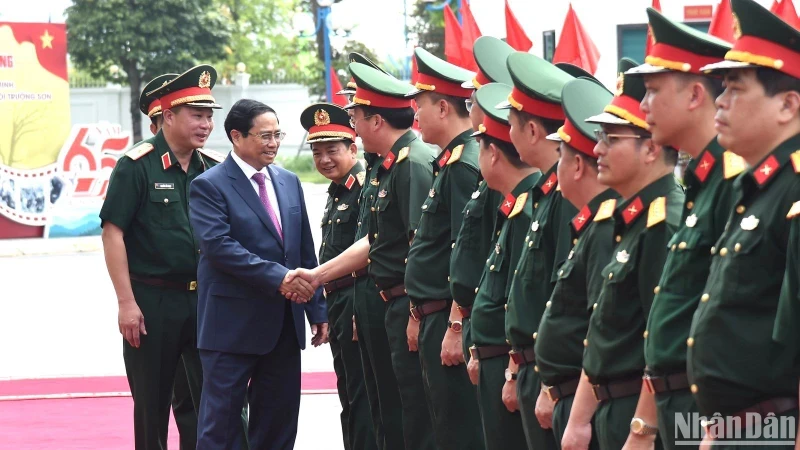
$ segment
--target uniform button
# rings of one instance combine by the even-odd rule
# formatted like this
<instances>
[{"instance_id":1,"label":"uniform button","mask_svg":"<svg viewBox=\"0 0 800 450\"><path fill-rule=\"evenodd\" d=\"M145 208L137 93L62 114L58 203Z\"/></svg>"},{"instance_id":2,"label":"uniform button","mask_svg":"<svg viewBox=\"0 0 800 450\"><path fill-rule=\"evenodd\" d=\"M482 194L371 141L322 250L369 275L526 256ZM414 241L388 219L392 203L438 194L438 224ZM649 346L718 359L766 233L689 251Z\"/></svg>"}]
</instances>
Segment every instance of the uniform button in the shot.
<instances>
[{"instance_id":1,"label":"uniform button","mask_svg":"<svg viewBox=\"0 0 800 450\"><path fill-rule=\"evenodd\" d=\"M414 232L416 234L418 230L419 229L415 229Z\"/></svg>"},{"instance_id":2,"label":"uniform button","mask_svg":"<svg viewBox=\"0 0 800 450\"><path fill-rule=\"evenodd\" d=\"M552 303L551 301L547 301L546 303L546 307L548 308L550 307Z\"/></svg>"},{"instance_id":3,"label":"uniform button","mask_svg":"<svg viewBox=\"0 0 800 450\"><path fill-rule=\"evenodd\" d=\"M527 235L524 240L524 242L528 242L530 239L529 235L528 237Z\"/></svg>"},{"instance_id":4,"label":"uniform button","mask_svg":"<svg viewBox=\"0 0 800 450\"><path fill-rule=\"evenodd\" d=\"M479 290L479 289L477 286L474 290L475 294L477 294Z\"/></svg>"},{"instance_id":5,"label":"uniform button","mask_svg":"<svg viewBox=\"0 0 800 450\"><path fill-rule=\"evenodd\" d=\"M449 275L447 278L448 282L452 281L451 280L451 278Z\"/></svg>"},{"instance_id":6,"label":"uniform button","mask_svg":"<svg viewBox=\"0 0 800 450\"><path fill-rule=\"evenodd\" d=\"M455 245L456 245L454 241L451 245L451 249L454 249Z\"/></svg>"},{"instance_id":7,"label":"uniform button","mask_svg":"<svg viewBox=\"0 0 800 450\"><path fill-rule=\"evenodd\" d=\"M677 247L676 244L673 244L671 247L671 251L673 252L675 251Z\"/></svg>"},{"instance_id":8,"label":"uniform button","mask_svg":"<svg viewBox=\"0 0 800 450\"><path fill-rule=\"evenodd\" d=\"M538 335L538 332L534 332L532 336L534 340L537 339Z\"/></svg>"},{"instance_id":9,"label":"uniform button","mask_svg":"<svg viewBox=\"0 0 800 450\"><path fill-rule=\"evenodd\" d=\"M654 289L654 294L659 294L660 290L660 286L656 286Z\"/></svg>"},{"instance_id":10,"label":"uniform button","mask_svg":"<svg viewBox=\"0 0 800 450\"><path fill-rule=\"evenodd\" d=\"M534 204L534 208L538 208L538 202L535 202Z\"/></svg>"},{"instance_id":11,"label":"uniform button","mask_svg":"<svg viewBox=\"0 0 800 450\"><path fill-rule=\"evenodd\" d=\"M373 236L373 237L377 239L378 235L378 233L374 233Z\"/></svg>"},{"instance_id":12,"label":"uniform button","mask_svg":"<svg viewBox=\"0 0 800 450\"><path fill-rule=\"evenodd\" d=\"M534 369L534 371L538 373L539 371L538 365L537 367L535 364Z\"/></svg>"},{"instance_id":13,"label":"uniform button","mask_svg":"<svg viewBox=\"0 0 800 450\"><path fill-rule=\"evenodd\" d=\"M529 243L528 241L528 246L529 248L532 247L533 243L531 240Z\"/></svg>"},{"instance_id":14,"label":"uniform button","mask_svg":"<svg viewBox=\"0 0 800 450\"><path fill-rule=\"evenodd\" d=\"M518 269L515 269L514 271L514 275L516 275L518 271Z\"/></svg>"},{"instance_id":15,"label":"uniform button","mask_svg":"<svg viewBox=\"0 0 800 450\"><path fill-rule=\"evenodd\" d=\"M375 211L375 207L371 207L371 211L374 212Z\"/></svg>"},{"instance_id":16,"label":"uniform button","mask_svg":"<svg viewBox=\"0 0 800 450\"><path fill-rule=\"evenodd\" d=\"M404 260L404 264L405 262L407 265L408 258L405 258Z\"/></svg>"},{"instance_id":17,"label":"uniform button","mask_svg":"<svg viewBox=\"0 0 800 450\"><path fill-rule=\"evenodd\" d=\"M697 385L696 384L692 384L690 387L690 391L694 394L696 394L698 391L699 390Z\"/></svg>"},{"instance_id":18,"label":"uniform button","mask_svg":"<svg viewBox=\"0 0 800 450\"><path fill-rule=\"evenodd\" d=\"M502 231L498 231L496 234L498 235L496 236L499 236L501 232Z\"/></svg>"},{"instance_id":19,"label":"uniform button","mask_svg":"<svg viewBox=\"0 0 800 450\"><path fill-rule=\"evenodd\" d=\"M740 243L736 243L734 247L734 251L737 252L739 252L741 249L741 245Z\"/></svg>"},{"instance_id":20,"label":"uniform button","mask_svg":"<svg viewBox=\"0 0 800 450\"><path fill-rule=\"evenodd\" d=\"M688 347L692 347L694 343L694 338L690 337L687 340L687 345Z\"/></svg>"},{"instance_id":21,"label":"uniform button","mask_svg":"<svg viewBox=\"0 0 800 450\"><path fill-rule=\"evenodd\" d=\"M570 260L572 259L574 255L574 251L571 250L569 254L568 255L568 259Z\"/></svg>"},{"instance_id":22,"label":"uniform button","mask_svg":"<svg viewBox=\"0 0 800 450\"><path fill-rule=\"evenodd\" d=\"M559 270L559 276L562 276L564 272L563 269L561 270Z\"/></svg>"},{"instance_id":23,"label":"uniform button","mask_svg":"<svg viewBox=\"0 0 800 450\"><path fill-rule=\"evenodd\" d=\"M647 338L649 334L649 331L647 330L646 329L643 333L643 338Z\"/></svg>"},{"instance_id":24,"label":"uniform button","mask_svg":"<svg viewBox=\"0 0 800 450\"><path fill-rule=\"evenodd\" d=\"M425 210L427 209L428 205L422 205L422 209Z\"/></svg>"},{"instance_id":25,"label":"uniform button","mask_svg":"<svg viewBox=\"0 0 800 450\"><path fill-rule=\"evenodd\" d=\"M508 305L506 304L504 304L504 310L507 311L508 309Z\"/></svg>"},{"instance_id":26,"label":"uniform button","mask_svg":"<svg viewBox=\"0 0 800 450\"><path fill-rule=\"evenodd\" d=\"M724 257L725 256L728 254L728 249L723 247L719 252L720 256Z\"/></svg>"},{"instance_id":27,"label":"uniform button","mask_svg":"<svg viewBox=\"0 0 800 450\"><path fill-rule=\"evenodd\" d=\"M434 176L438 176L438 172L439 173L437 170L435 173L434 171Z\"/></svg>"},{"instance_id":28,"label":"uniform button","mask_svg":"<svg viewBox=\"0 0 800 450\"><path fill-rule=\"evenodd\" d=\"M610 281L613 277L613 272L612 272L610 273L609 273L608 277Z\"/></svg>"},{"instance_id":29,"label":"uniform button","mask_svg":"<svg viewBox=\"0 0 800 450\"><path fill-rule=\"evenodd\" d=\"M335 198L334 201L337 202L339 201L339 198Z\"/></svg>"},{"instance_id":30,"label":"uniform button","mask_svg":"<svg viewBox=\"0 0 800 450\"><path fill-rule=\"evenodd\" d=\"M621 242L621 238L622 239L621 235L617 235L615 238L615 240L617 243Z\"/></svg>"},{"instance_id":31,"label":"uniform button","mask_svg":"<svg viewBox=\"0 0 800 450\"><path fill-rule=\"evenodd\" d=\"M745 206L741 205L739 205L736 207L736 211L738 214L742 214L744 213L746 209Z\"/></svg>"},{"instance_id":32,"label":"uniform button","mask_svg":"<svg viewBox=\"0 0 800 450\"><path fill-rule=\"evenodd\" d=\"M584 339L583 342L584 347L588 347L588 339Z\"/></svg>"},{"instance_id":33,"label":"uniform button","mask_svg":"<svg viewBox=\"0 0 800 450\"><path fill-rule=\"evenodd\" d=\"M199 254L201 254L201 250L199 248L197 252Z\"/></svg>"},{"instance_id":34,"label":"uniform button","mask_svg":"<svg viewBox=\"0 0 800 450\"><path fill-rule=\"evenodd\" d=\"M715 255L716 253L716 247L712 246L712 248L710 250L711 255Z\"/></svg>"},{"instance_id":35,"label":"uniform button","mask_svg":"<svg viewBox=\"0 0 800 450\"><path fill-rule=\"evenodd\" d=\"M490 260L490 258L487 258L486 263L488 264Z\"/></svg>"},{"instance_id":36,"label":"uniform button","mask_svg":"<svg viewBox=\"0 0 800 450\"><path fill-rule=\"evenodd\" d=\"M686 248L687 247L687 243L685 242L681 242L680 244L679 242L678 248L682 250Z\"/></svg>"},{"instance_id":37,"label":"uniform button","mask_svg":"<svg viewBox=\"0 0 800 450\"><path fill-rule=\"evenodd\" d=\"M168 198L164 198L163 202L166 204L170 203L169 202L169 199Z\"/></svg>"},{"instance_id":38,"label":"uniform button","mask_svg":"<svg viewBox=\"0 0 800 450\"><path fill-rule=\"evenodd\" d=\"M338 223L336 224L340 223L340 219L337 219L336 223Z\"/></svg>"},{"instance_id":39,"label":"uniform button","mask_svg":"<svg viewBox=\"0 0 800 450\"><path fill-rule=\"evenodd\" d=\"M324 241L322 245L324 246L322 247L326 246L326 244Z\"/></svg>"},{"instance_id":40,"label":"uniform button","mask_svg":"<svg viewBox=\"0 0 800 450\"><path fill-rule=\"evenodd\" d=\"M692 201L690 201L686 203L686 208L690 210L693 208L694 204Z\"/></svg>"},{"instance_id":41,"label":"uniform button","mask_svg":"<svg viewBox=\"0 0 800 450\"><path fill-rule=\"evenodd\" d=\"M704 293L701 297L701 302L706 302L708 301L710 297L708 293Z\"/></svg>"},{"instance_id":42,"label":"uniform button","mask_svg":"<svg viewBox=\"0 0 800 450\"><path fill-rule=\"evenodd\" d=\"M593 310L597 310L596 309L598 305L598 303L594 303L592 307Z\"/></svg>"},{"instance_id":43,"label":"uniform button","mask_svg":"<svg viewBox=\"0 0 800 450\"><path fill-rule=\"evenodd\" d=\"M368 258L367 263L370 264L371 264L371 259Z\"/></svg>"},{"instance_id":44,"label":"uniform button","mask_svg":"<svg viewBox=\"0 0 800 450\"><path fill-rule=\"evenodd\" d=\"M506 341L507 345L511 345L511 344L510 340L506 339Z\"/></svg>"},{"instance_id":45,"label":"uniform button","mask_svg":"<svg viewBox=\"0 0 800 450\"><path fill-rule=\"evenodd\" d=\"M329 219L328 224L331 224L332 222L332 220L330 220Z\"/></svg>"},{"instance_id":46,"label":"uniform button","mask_svg":"<svg viewBox=\"0 0 800 450\"><path fill-rule=\"evenodd\" d=\"M495 269L495 265L491 265L490 267L491 268L489 269L493 271Z\"/></svg>"},{"instance_id":47,"label":"uniform button","mask_svg":"<svg viewBox=\"0 0 800 450\"><path fill-rule=\"evenodd\" d=\"M574 240L573 238L573 245L577 244L578 240L576 237Z\"/></svg>"}]
</instances>

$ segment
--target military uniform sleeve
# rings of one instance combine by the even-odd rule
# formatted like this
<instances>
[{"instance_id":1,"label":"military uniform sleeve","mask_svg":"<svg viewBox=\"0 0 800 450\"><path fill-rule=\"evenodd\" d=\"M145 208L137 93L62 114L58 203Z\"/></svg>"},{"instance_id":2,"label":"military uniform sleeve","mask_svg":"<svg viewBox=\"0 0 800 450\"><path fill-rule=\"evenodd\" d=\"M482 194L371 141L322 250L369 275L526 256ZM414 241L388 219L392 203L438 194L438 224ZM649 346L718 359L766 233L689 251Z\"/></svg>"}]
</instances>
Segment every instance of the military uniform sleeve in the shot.
<instances>
[{"instance_id":1,"label":"military uniform sleeve","mask_svg":"<svg viewBox=\"0 0 800 450\"><path fill-rule=\"evenodd\" d=\"M786 267L778 303L776 319L772 337L773 341L783 344L791 348L796 356L800 356L800 334L796 325L800 322L800 277L797 276L800 272L800 216L791 219L787 253Z\"/></svg>"},{"instance_id":2,"label":"military uniform sleeve","mask_svg":"<svg viewBox=\"0 0 800 450\"><path fill-rule=\"evenodd\" d=\"M398 207L405 227L410 237L418 227L422 212L422 206L428 196L429 191L432 185L432 169L429 165L425 165L411 160L407 160L396 164L395 168L398 172L396 181L398 182Z\"/></svg>"},{"instance_id":3,"label":"military uniform sleeve","mask_svg":"<svg viewBox=\"0 0 800 450\"><path fill-rule=\"evenodd\" d=\"M509 225L512 227L511 233L506 242L506 252L510 252L508 271L508 275L505 292L505 296L508 297L510 292L511 287L520 258L530 222L528 216L521 214L514 219L509 219L515 222Z\"/></svg>"},{"instance_id":4,"label":"military uniform sleeve","mask_svg":"<svg viewBox=\"0 0 800 450\"><path fill-rule=\"evenodd\" d=\"M143 164L122 156L118 161L111 175L108 188L104 202L100 212L101 223L110 222L126 232L133 221L142 204L142 199L146 192L146 179L142 168L136 166Z\"/></svg>"},{"instance_id":5,"label":"military uniform sleeve","mask_svg":"<svg viewBox=\"0 0 800 450\"><path fill-rule=\"evenodd\" d=\"M655 293L653 292L660 280L668 251L668 243L674 233L675 229L665 221L650 228L645 231L639 239L642 239L638 255L638 261L636 261L638 272L638 284L644 317L648 317Z\"/></svg>"},{"instance_id":6,"label":"military uniform sleeve","mask_svg":"<svg viewBox=\"0 0 800 450\"><path fill-rule=\"evenodd\" d=\"M611 222L605 223L597 223L593 234L584 238L591 238L588 244L586 254L586 264L587 308L591 309L594 304L598 301L604 280L602 272L606 265L610 264L613 253L612 226Z\"/></svg>"},{"instance_id":7,"label":"military uniform sleeve","mask_svg":"<svg viewBox=\"0 0 800 450\"><path fill-rule=\"evenodd\" d=\"M466 204L470 199L471 195L477 184L478 176L477 170L466 164L454 164L450 170L450 202L449 207L451 227L451 242L456 240L464 220L464 211Z\"/></svg>"}]
</instances>

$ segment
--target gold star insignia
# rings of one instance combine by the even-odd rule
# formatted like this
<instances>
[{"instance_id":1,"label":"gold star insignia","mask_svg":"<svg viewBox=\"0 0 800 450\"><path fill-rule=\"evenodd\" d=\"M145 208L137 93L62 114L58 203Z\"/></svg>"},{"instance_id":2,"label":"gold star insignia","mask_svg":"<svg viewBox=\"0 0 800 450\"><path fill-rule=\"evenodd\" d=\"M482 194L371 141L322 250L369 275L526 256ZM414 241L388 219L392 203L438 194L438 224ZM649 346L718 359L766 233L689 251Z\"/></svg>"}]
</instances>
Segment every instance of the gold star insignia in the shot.
<instances>
[{"instance_id":1,"label":"gold star insignia","mask_svg":"<svg viewBox=\"0 0 800 450\"><path fill-rule=\"evenodd\" d=\"M52 46L52 42L55 38L53 36L49 34L48 30L45 30L45 32L40 38L42 42L42 48L53 48Z\"/></svg>"}]
</instances>

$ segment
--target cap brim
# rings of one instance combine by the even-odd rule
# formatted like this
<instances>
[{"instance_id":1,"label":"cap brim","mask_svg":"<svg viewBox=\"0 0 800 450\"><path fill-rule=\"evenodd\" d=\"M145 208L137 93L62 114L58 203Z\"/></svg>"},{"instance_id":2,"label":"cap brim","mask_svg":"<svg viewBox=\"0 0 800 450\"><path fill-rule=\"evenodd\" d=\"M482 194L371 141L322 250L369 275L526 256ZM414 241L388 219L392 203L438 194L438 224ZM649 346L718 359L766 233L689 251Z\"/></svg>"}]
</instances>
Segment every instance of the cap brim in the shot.
<instances>
[{"instance_id":1,"label":"cap brim","mask_svg":"<svg viewBox=\"0 0 800 450\"><path fill-rule=\"evenodd\" d=\"M351 109L355 107L360 105L354 102L352 102L342 107L346 110Z\"/></svg>"},{"instance_id":2,"label":"cap brim","mask_svg":"<svg viewBox=\"0 0 800 450\"><path fill-rule=\"evenodd\" d=\"M510 102L506 100L499 103L495 106L495 109L501 110L512 109L513 107L510 103Z\"/></svg>"},{"instance_id":3,"label":"cap brim","mask_svg":"<svg viewBox=\"0 0 800 450\"><path fill-rule=\"evenodd\" d=\"M431 92L429 91L415 88L415 89L404 95L406 96L403 97L408 98L413 98L418 95L424 92Z\"/></svg>"},{"instance_id":4,"label":"cap brim","mask_svg":"<svg viewBox=\"0 0 800 450\"><path fill-rule=\"evenodd\" d=\"M461 85L462 88L469 89L476 89L476 88L473 83L472 80L470 80L463 82Z\"/></svg>"},{"instance_id":5,"label":"cap brim","mask_svg":"<svg viewBox=\"0 0 800 450\"><path fill-rule=\"evenodd\" d=\"M659 66L654 65L645 63L628 70L623 74L628 75L640 75L661 73L668 72L673 72L673 70Z\"/></svg>"},{"instance_id":6,"label":"cap brim","mask_svg":"<svg viewBox=\"0 0 800 450\"><path fill-rule=\"evenodd\" d=\"M352 89L343 89L335 93L335 95L354 95L356 91Z\"/></svg>"},{"instance_id":7,"label":"cap brim","mask_svg":"<svg viewBox=\"0 0 800 450\"><path fill-rule=\"evenodd\" d=\"M758 67L762 67L757 65L756 65L745 62L737 61L726 60L700 67L700 71L706 73L712 73L718 71L732 69L736 69Z\"/></svg>"},{"instance_id":8,"label":"cap brim","mask_svg":"<svg viewBox=\"0 0 800 450\"><path fill-rule=\"evenodd\" d=\"M187 106L199 108L203 108L222 109L222 106L218 104L214 103L210 103L206 102L202 103L198 102L197 103L193 102L188 102L190 103L185 103L178 106Z\"/></svg>"},{"instance_id":9,"label":"cap brim","mask_svg":"<svg viewBox=\"0 0 800 450\"><path fill-rule=\"evenodd\" d=\"M546 139L551 141L562 142L563 140L557 132L555 133L553 133L546 136Z\"/></svg>"},{"instance_id":10,"label":"cap brim","mask_svg":"<svg viewBox=\"0 0 800 450\"><path fill-rule=\"evenodd\" d=\"M606 112L587 118L584 122L592 123L596 123L616 125L633 125L632 123L613 114Z\"/></svg>"},{"instance_id":11,"label":"cap brim","mask_svg":"<svg viewBox=\"0 0 800 450\"><path fill-rule=\"evenodd\" d=\"M308 139L307 138L306 143L313 144L311 143L325 142L338 141L351 140L355 140L355 138L349 139L351 138L333 137L322 137L320 138L312 139Z\"/></svg>"},{"instance_id":12,"label":"cap brim","mask_svg":"<svg viewBox=\"0 0 800 450\"><path fill-rule=\"evenodd\" d=\"M473 137L480 136L485 134L485 132L478 130L476 131L475 131L470 135Z\"/></svg>"}]
</instances>

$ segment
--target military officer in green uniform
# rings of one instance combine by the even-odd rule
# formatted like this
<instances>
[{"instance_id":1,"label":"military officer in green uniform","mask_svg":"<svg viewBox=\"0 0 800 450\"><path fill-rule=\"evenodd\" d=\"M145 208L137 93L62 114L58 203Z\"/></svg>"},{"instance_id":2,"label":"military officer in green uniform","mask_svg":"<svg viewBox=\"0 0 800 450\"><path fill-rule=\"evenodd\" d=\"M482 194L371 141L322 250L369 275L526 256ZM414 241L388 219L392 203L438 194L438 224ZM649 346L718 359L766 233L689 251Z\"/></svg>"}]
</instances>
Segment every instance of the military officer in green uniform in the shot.
<instances>
[{"instance_id":1,"label":"military officer in green uniform","mask_svg":"<svg viewBox=\"0 0 800 450\"><path fill-rule=\"evenodd\" d=\"M710 251L712 257L709 277L693 319L687 343L688 374L690 386L701 415L711 418L713 413L720 413L729 423L712 420L707 426L706 439L715 441L715 448L743 448L748 442L737 441L748 432L754 432L758 441L787 441L786 426L782 425L773 433L765 433L769 423L790 422L796 430L798 403L798 383L794 342L786 342L779 339L787 332L778 313L779 298L785 271L794 203L800 200L800 153L800 32L752 0L733 0L735 42L725 61L707 66L700 70L723 70L725 90L717 99L716 127L720 145L741 156L749 166L735 182L735 203L724 231ZM747 424L743 417L752 412L761 414ZM750 448L781 442L755 442ZM788 442L779 448L794 448ZM738 425L729 419L740 417ZM796 271L787 276L798 277Z\"/></svg>"},{"instance_id":2,"label":"military officer in green uniform","mask_svg":"<svg viewBox=\"0 0 800 450\"><path fill-rule=\"evenodd\" d=\"M300 116L300 122L308 133L307 141L311 146L315 166L320 173L331 181L321 223L322 239L318 260L323 263L337 256L354 242L357 227L358 199L366 180L366 171L357 159L356 133L349 123L350 118L346 110L333 104L319 103L308 106ZM337 388L342 410L340 416L345 449L377 449L376 439L372 427L369 402L365 388L360 349L353 337L353 286L355 279L352 274L325 284L324 288L330 325L330 342L337 382Z\"/></svg>"},{"instance_id":3,"label":"military officer in green uniform","mask_svg":"<svg viewBox=\"0 0 800 450\"><path fill-rule=\"evenodd\" d=\"M618 449L623 447L630 432L641 434L653 433L657 428L645 425L635 427L631 425L640 395L653 395L643 389L642 376L644 368L644 341L647 337L646 321L667 252L667 246L679 223L685 195L672 174L677 160L677 150L656 145L652 139L639 104L645 93L643 78L623 76L618 79L618 87L612 100L602 113L586 120L591 123L599 123L603 128L596 131L599 143L594 149L598 159L598 181L620 193L621 198L614 206L597 213L593 220L599 222L614 219L614 246L612 260L602 269L603 285L596 300L597 306L592 313L586 338L582 375L562 443L564 449L586 448L592 436L592 417L600 449ZM619 64L619 74L639 64L624 57ZM655 448L661 448L661 441L654 441Z\"/></svg>"},{"instance_id":4,"label":"military officer in green uniform","mask_svg":"<svg viewBox=\"0 0 800 450\"><path fill-rule=\"evenodd\" d=\"M376 198L369 203L368 234L337 257L311 271L302 271L301 275L313 283L327 282L367 266L370 278L377 286L385 307L385 325L394 372L401 397L403 432L406 449L436 449L432 428L432 421L425 400L425 394L419 357L409 349L407 330L410 305L404 282L406 259L419 223L423 205L432 185L432 151L411 130L414 114L410 99L404 97L414 88L407 84L364 64L351 63L349 67L357 86L352 102L346 109L354 109L351 118L366 150L378 153L382 159L370 176L370 183L377 186Z\"/></svg>"},{"instance_id":5,"label":"military officer in green uniform","mask_svg":"<svg viewBox=\"0 0 800 450\"><path fill-rule=\"evenodd\" d=\"M733 205L733 179L745 168L742 159L718 145L714 124L715 108L714 101L721 91L721 78L704 76L700 68L710 62L720 61L731 47L728 43L671 20L652 8L647 9L653 44L643 64L628 71L625 76L643 76L647 91L641 105L655 143L681 149L692 157L684 176L683 183L686 189L686 199L679 228L673 237L647 323L648 337L645 341L645 383L655 396L641 396L635 417L649 426L658 426L658 437L667 449L686 448L685 443L676 447L675 416L697 412L686 374L686 344L693 314L699 303L708 277L711 261L710 249L722 233ZM630 433L628 440L648 443L657 436Z\"/></svg>"},{"instance_id":6,"label":"military officer in green uniform","mask_svg":"<svg viewBox=\"0 0 800 450\"><path fill-rule=\"evenodd\" d=\"M506 318L506 334L512 346L509 370L518 374L517 380L508 381L504 389L516 395L521 414L529 449L555 449L556 445L553 433L542 428L534 412L541 385L535 361L534 336L553 288L556 268L566 259L569 248L569 222L577 212L574 206L564 200L558 188L557 166L558 158L558 143L545 139L563 124L565 117L560 103L563 86L574 78L550 63L532 54L516 52L507 58L507 66L514 82L514 88L506 101L497 107L510 110L511 139L525 163L542 171L542 177L531 190L529 200L532 210L531 223L523 244L512 251L521 252L519 262L513 272Z\"/></svg>"},{"instance_id":7,"label":"military officer in green uniform","mask_svg":"<svg viewBox=\"0 0 800 450\"><path fill-rule=\"evenodd\" d=\"M557 273L557 280L535 335L535 356L542 387L536 407L536 415L543 429L552 429L557 444L561 442L568 420L581 372L584 347L582 343L587 331L593 304L602 286L601 271L611 258L613 243L613 225L611 221L593 222L594 217L605 207L606 215L617 197L617 193L597 181L597 158L593 151L597 143L594 131L597 126L584 120L601 112L613 96L602 85L587 79L578 79L567 82L561 93L562 105L567 119L558 132L547 137L560 143L558 169L558 177L562 196L580 211L571 219L570 226L572 248ZM592 439L589 448L599 449L596 439Z\"/></svg>"},{"instance_id":8,"label":"military officer in green uniform","mask_svg":"<svg viewBox=\"0 0 800 450\"><path fill-rule=\"evenodd\" d=\"M475 292L484 268L484 260L489 251L493 236L497 209L502 199L502 194L489 188L481 175L477 188L471 195L462 212L461 225L452 249L450 264L450 287L454 302L461 316L463 357L466 362L470 359L469 349L472 345L470 326L470 316L475 297ZM499 82L510 86L512 82L505 63L507 55L515 50L502 40L489 36L483 36L474 41L473 54L479 69L473 78L461 84L462 88L473 89L469 99L465 101L468 110L473 131L477 131L483 122L484 116L483 110L474 104L476 91L485 84ZM477 377L469 379L477 386Z\"/></svg>"},{"instance_id":9,"label":"military officer in green uniform","mask_svg":"<svg viewBox=\"0 0 800 450\"><path fill-rule=\"evenodd\" d=\"M199 249L188 220L188 188L192 180L201 173L224 159L224 155L202 149L213 127L213 109L219 108L210 92L217 78L212 66L202 65L189 70L147 95L160 101L164 127L154 136L136 145L117 162L100 215L102 221L105 260L119 303L119 328L124 337L123 352L127 374L134 402L135 449L161 449L166 447L170 403L177 365L182 359L194 404L199 402L202 375L196 344L196 268Z\"/></svg>"},{"instance_id":10,"label":"military officer in green uniform","mask_svg":"<svg viewBox=\"0 0 800 450\"><path fill-rule=\"evenodd\" d=\"M422 215L409 252L405 275L405 286L412 303L407 336L411 344L417 343L428 405L432 419L438 449L483 449L483 438L475 393L465 369L461 337L462 317L451 297L449 272L452 247L461 224L463 210L478 181L478 145L474 138L465 101L473 92L460 85L473 77L473 73L444 61L419 47L414 50L418 70L415 89L406 96L413 97L417 105L416 118L424 141L438 146L442 150L433 162L434 183L422 207Z\"/></svg>"},{"instance_id":11,"label":"military officer in green uniform","mask_svg":"<svg viewBox=\"0 0 800 450\"><path fill-rule=\"evenodd\" d=\"M478 377L478 399L487 449L525 449L525 436L520 415L515 406L506 404L508 393L503 391L505 382L517 376L508 370L510 345L504 333L504 317L511 282L525 234L530 225L530 206L528 199L531 190L542 176L539 170L524 163L511 142L507 110L499 110L494 107L509 96L511 87L498 83L490 83L480 88L475 96L477 104L484 112L484 121L475 133L480 145L479 161L481 172L489 188L502 193L504 197L495 213L496 221L489 252L479 284L475 289L476 295L472 310L471 321L473 344L470 348L471 357L468 367L472 378Z\"/></svg>"}]
</instances>

